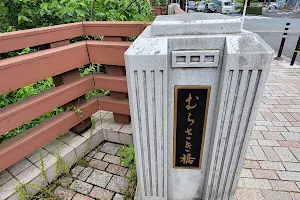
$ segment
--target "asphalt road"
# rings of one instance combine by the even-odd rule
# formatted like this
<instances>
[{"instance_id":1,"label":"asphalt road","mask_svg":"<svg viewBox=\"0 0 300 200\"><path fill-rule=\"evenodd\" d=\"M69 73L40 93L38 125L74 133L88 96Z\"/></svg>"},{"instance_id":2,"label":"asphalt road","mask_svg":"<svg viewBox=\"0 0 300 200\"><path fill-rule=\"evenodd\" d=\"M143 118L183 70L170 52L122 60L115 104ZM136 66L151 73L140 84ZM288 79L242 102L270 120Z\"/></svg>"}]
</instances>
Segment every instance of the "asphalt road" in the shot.
<instances>
[{"instance_id":1,"label":"asphalt road","mask_svg":"<svg viewBox=\"0 0 300 200\"><path fill-rule=\"evenodd\" d=\"M254 32L261 36L274 50L276 52L278 52L280 44L282 37L283 31L287 22L291 23L288 35L285 44L283 51L283 55L288 57L291 58L293 54L297 41L300 35L300 17L299 19L295 18L273 18L257 17L259 18L245 19L244 28L245 29ZM300 63L300 54L299 52L296 60Z\"/></svg>"}]
</instances>

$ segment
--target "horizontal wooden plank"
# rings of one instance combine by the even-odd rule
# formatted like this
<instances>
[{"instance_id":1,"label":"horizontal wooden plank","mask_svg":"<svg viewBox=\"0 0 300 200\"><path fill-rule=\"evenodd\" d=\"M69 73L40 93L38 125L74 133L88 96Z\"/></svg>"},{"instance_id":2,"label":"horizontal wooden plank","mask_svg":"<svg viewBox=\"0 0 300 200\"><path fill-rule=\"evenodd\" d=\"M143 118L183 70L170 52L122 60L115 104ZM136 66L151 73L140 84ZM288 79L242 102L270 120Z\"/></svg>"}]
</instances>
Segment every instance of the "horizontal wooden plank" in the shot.
<instances>
[{"instance_id":1,"label":"horizontal wooden plank","mask_svg":"<svg viewBox=\"0 0 300 200\"><path fill-rule=\"evenodd\" d=\"M81 118L75 111L72 111L61 113L25 132L20 134L13 138L1 144L0 145L0 172L18 161L23 158L32 153L44 145L53 140L58 136L68 131L72 127L86 119L99 110L97 100L98 99L94 98L81 105L80 107L83 111Z\"/></svg>"},{"instance_id":2,"label":"horizontal wooden plank","mask_svg":"<svg viewBox=\"0 0 300 200\"><path fill-rule=\"evenodd\" d=\"M0 53L7 52L24 48L29 47L40 45L63 40L80 36L84 35L82 21L77 23L68 24L53 26L24 30L0 34Z\"/></svg>"},{"instance_id":3,"label":"horizontal wooden plank","mask_svg":"<svg viewBox=\"0 0 300 200\"><path fill-rule=\"evenodd\" d=\"M22 87L49 77L53 77L54 76L79 67L89 63L89 59L86 48L86 41L76 43L60 47L45 50L11 58L0 60L0 94L2 94Z\"/></svg>"},{"instance_id":4,"label":"horizontal wooden plank","mask_svg":"<svg viewBox=\"0 0 300 200\"><path fill-rule=\"evenodd\" d=\"M129 103L128 100L126 100L114 99L108 96L102 96L98 98L99 103L101 111L102 110L104 110L109 111L115 113L123 114L126 115L130 115Z\"/></svg>"},{"instance_id":5,"label":"horizontal wooden plank","mask_svg":"<svg viewBox=\"0 0 300 200\"><path fill-rule=\"evenodd\" d=\"M127 93L128 92L127 85L127 81L126 76L111 76L103 74L99 74L95 73L94 75L95 87L99 89L104 89L119 92L123 92Z\"/></svg>"},{"instance_id":6,"label":"horizontal wooden plank","mask_svg":"<svg viewBox=\"0 0 300 200\"><path fill-rule=\"evenodd\" d=\"M94 89L94 83L92 75L88 75L73 82L57 87L53 88L24 100L0 109L0 135L1 135L17 127L50 111L71 101L76 98L85 94Z\"/></svg>"},{"instance_id":7,"label":"horizontal wooden plank","mask_svg":"<svg viewBox=\"0 0 300 200\"><path fill-rule=\"evenodd\" d=\"M100 64L113 65L125 66L124 54L125 52L129 47L132 43L133 42L122 42L102 41L87 41L87 46L91 63L96 63Z\"/></svg>"},{"instance_id":8,"label":"horizontal wooden plank","mask_svg":"<svg viewBox=\"0 0 300 200\"><path fill-rule=\"evenodd\" d=\"M147 23L143 22L120 22L114 21L116 22L108 21L102 21L100 22L83 22L84 30L85 34L88 35L110 36L136 36L140 35L144 28Z\"/></svg>"}]
</instances>

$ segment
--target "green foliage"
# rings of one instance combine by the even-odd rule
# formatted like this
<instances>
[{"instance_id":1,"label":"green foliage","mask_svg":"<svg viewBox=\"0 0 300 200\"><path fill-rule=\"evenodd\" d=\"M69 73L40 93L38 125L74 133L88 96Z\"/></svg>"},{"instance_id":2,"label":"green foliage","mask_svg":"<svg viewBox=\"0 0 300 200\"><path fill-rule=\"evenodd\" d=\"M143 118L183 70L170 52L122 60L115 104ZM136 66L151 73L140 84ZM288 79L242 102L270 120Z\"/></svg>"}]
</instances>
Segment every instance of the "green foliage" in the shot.
<instances>
[{"instance_id":1,"label":"green foliage","mask_svg":"<svg viewBox=\"0 0 300 200\"><path fill-rule=\"evenodd\" d=\"M32 196L28 191L29 188L36 189L34 190L40 191L40 189L37 185L33 184L29 184L29 183L27 184L23 182L18 182L15 188L15 189L17 196L18 194L19 200L26 200L32 198Z\"/></svg>"},{"instance_id":2,"label":"green foliage","mask_svg":"<svg viewBox=\"0 0 300 200\"><path fill-rule=\"evenodd\" d=\"M121 153L120 151L121 160L121 164L124 166L128 166L129 168L129 172L126 178L127 178L127 182L128 184L127 188L123 191L124 195L124 200L131 200L134 198L135 194L137 181L136 170L136 166L134 149L133 145L130 145L126 146L122 146Z\"/></svg>"},{"instance_id":3,"label":"green foliage","mask_svg":"<svg viewBox=\"0 0 300 200\"><path fill-rule=\"evenodd\" d=\"M150 8L146 0L133 0L135 1L127 0L118 1L112 0L3 0L4 2L0 3L0 18L1 22L0 29L1 32L6 32L8 28L13 29L14 27L18 30L23 29L33 28L61 24L76 22L87 20L108 21L114 20L123 21L149 21L153 19Z\"/></svg>"},{"instance_id":4,"label":"green foliage","mask_svg":"<svg viewBox=\"0 0 300 200\"><path fill-rule=\"evenodd\" d=\"M56 157L56 162L54 174L54 177L56 177L61 173L68 174L70 173L70 169L67 164L63 159L61 155L62 145L62 140L60 136L59 135L58 140L59 141Z\"/></svg>"},{"instance_id":5,"label":"green foliage","mask_svg":"<svg viewBox=\"0 0 300 200\"><path fill-rule=\"evenodd\" d=\"M48 183L45 170L45 164L43 159L42 154L43 153L39 152L39 156L40 166L41 175L42 177L42 181L45 181L45 179Z\"/></svg>"},{"instance_id":6,"label":"green foliage","mask_svg":"<svg viewBox=\"0 0 300 200\"><path fill-rule=\"evenodd\" d=\"M253 14L262 15L262 7L260 7L248 6L246 10L246 13L249 14ZM244 7L236 7L236 9L241 9L241 14L243 11Z\"/></svg>"},{"instance_id":7,"label":"green foliage","mask_svg":"<svg viewBox=\"0 0 300 200\"><path fill-rule=\"evenodd\" d=\"M86 20L109 21L107 20L128 21L151 21L153 18L150 7L146 0L124 0L120 1L110 0L0 0L0 32L13 31L17 30L34 28L81 21ZM0 108L2 108L54 87L53 78L49 78L44 80L37 82L16 90L0 95ZM0 143L1 143L31 128L45 120L63 111L62 108L57 108L5 134L0 136ZM45 48L42 44L41 46L14 51L0 54L0 59L21 55L35 51L41 50ZM82 76L95 72L96 70L105 72L105 66L95 64L91 64L79 68ZM86 94L86 98L88 99L100 93L107 95L111 92L107 90L96 89ZM71 42L89 39L87 36L85 37L72 38ZM94 36L94 39L98 40L102 40L103 36ZM82 115L79 109L77 114Z\"/></svg>"}]
</instances>

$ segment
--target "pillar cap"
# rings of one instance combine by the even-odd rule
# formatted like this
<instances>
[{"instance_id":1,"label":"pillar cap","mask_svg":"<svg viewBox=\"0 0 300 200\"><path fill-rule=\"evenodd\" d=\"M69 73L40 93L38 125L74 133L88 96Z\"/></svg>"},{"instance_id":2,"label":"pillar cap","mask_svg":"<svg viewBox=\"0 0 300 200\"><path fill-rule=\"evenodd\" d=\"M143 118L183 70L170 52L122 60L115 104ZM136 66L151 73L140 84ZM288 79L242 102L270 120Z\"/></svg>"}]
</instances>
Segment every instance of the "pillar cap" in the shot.
<instances>
[{"instance_id":1,"label":"pillar cap","mask_svg":"<svg viewBox=\"0 0 300 200\"><path fill-rule=\"evenodd\" d=\"M151 26L151 32L152 36L163 36L184 35L194 35L217 34L224 34L241 33L241 18L235 18L217 13L185 13L187 14L167 15L162 15L157 17L154 21Z\"/></svg>"}]
</instances>

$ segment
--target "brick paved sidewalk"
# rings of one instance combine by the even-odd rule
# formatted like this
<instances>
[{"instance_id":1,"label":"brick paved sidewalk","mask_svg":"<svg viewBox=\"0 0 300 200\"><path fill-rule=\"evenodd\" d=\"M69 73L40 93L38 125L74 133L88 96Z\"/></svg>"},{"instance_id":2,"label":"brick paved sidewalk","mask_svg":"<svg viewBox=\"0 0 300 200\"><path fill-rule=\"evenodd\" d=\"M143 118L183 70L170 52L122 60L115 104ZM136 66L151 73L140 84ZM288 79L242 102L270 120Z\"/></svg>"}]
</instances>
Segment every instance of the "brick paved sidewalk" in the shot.
<instances>
[{"instance_id":1,"label":"brick paved sidewalk","mask_svg":"<svg viewBox=\"0 0 300 200\"><path fill-rule=\"evenodd\" d=\"M268 79L264 94L254 128L252 134L244 165L236 194L236 199L241 200L259 200L263 199L270 200L300 200L300 136L300 66L298 69L292 68L284 61L273 61L272 67Z\"/></svg>"},{"instance_id":2,"label":"brick paved sidewalk","mask_svg":"<svg viewBox=\"0 0 300 200\"><path fill-rule=\"evenodd\" d=\"M106 200L123 200L123 195L127 187L127 181L126 177L129 172L127 167L121 166L120 161L119 152L120 154L121 145L109 142L105 142L97 147L85 157L85 160L88 161L88 165L85 166L79 163L72 167L70 175L64 175L59 178L54 190L54 194L60 199L65 200L91 200L95 199ZM40 194L36 194L36 198L40 199Z\"/></svg>"}]
</instances>

